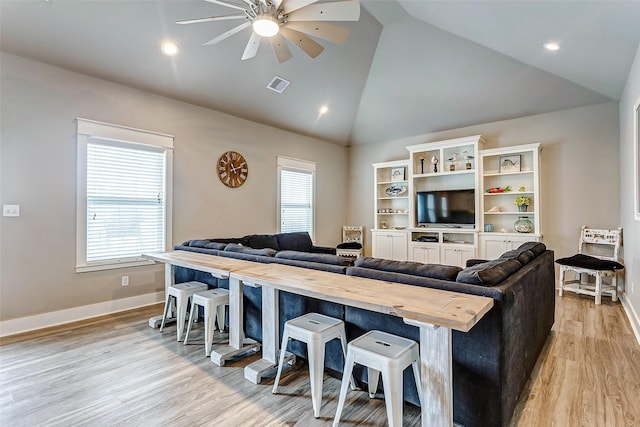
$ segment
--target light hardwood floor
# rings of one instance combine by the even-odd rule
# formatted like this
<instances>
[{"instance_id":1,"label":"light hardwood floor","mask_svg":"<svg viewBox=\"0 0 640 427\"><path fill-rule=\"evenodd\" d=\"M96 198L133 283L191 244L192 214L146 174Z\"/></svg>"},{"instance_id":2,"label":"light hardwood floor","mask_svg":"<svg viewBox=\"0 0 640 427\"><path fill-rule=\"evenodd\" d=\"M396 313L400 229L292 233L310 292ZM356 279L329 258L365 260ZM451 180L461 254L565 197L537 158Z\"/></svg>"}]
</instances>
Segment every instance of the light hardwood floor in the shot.
<instances>
[{"instance_id":1,"label":"light hardwood floor","mask_svg":"<svg viewBox=\"0 0 640 427\"><path fill-rule=\"evenodd\" d=\"M160 305L147 308L0 340L0 425L5 426L139 426L322 426L330 425L337 402L340 381L325 375L321 418L316 420L312 414L307 368L301 364L283 377L278 395L271 395L272 378L257 386L244 380L242 367L256 359L256 355L217 367L204 357L201 328L194 330L193 342L186 346L175 341L175 327L169 327L162 333L147 326L147 319L161 311ZM594 307L593 298L570 295L557 299L556 323L512 421L512 426L617 426L640 425L640 350L620 305L605 301L601 307ZM385 402L380 398L370 400L364 392L350 392L340 425L386 426ZM419 409L405 404L405 426L418 426L420 420Z\"/></svg>"}]
</instances>

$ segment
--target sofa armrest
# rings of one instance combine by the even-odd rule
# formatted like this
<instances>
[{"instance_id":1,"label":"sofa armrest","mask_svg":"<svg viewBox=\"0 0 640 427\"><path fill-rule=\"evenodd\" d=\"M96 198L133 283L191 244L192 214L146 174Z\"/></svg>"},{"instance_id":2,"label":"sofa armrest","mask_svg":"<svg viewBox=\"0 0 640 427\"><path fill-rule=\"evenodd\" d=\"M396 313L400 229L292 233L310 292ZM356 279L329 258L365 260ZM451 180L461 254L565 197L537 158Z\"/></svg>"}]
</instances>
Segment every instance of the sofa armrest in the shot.
<instances>
[{"instance_id":1,"label":"sofa armrest","mask_svg":"<svg viewBox=\"0 0 640 427\"><path fill-rule=\"evenodd\" d=\"M310 249L311 254L312 253L320 253L336 255L336 248L330 247L320 246L316 246L312 245Z\"/></svg>"}]
</instances>

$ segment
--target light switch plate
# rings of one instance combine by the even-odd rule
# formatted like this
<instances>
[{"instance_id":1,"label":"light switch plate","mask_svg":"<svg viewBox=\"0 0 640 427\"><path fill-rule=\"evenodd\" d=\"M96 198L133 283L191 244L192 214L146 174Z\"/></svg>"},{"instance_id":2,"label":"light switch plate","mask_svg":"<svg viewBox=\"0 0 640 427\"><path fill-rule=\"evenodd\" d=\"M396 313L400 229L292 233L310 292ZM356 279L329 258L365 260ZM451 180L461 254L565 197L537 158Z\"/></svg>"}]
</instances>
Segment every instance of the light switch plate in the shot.
<instances>
[{"instance_id":1,"label":"light switch plate","mask_svg":"<svg viewBox=\"0 0 640 427\"><path fill-rule=\"evenodd\" d=\"M3 216L6 217L19 217L20 215L20 205L3 205Z\"/></svg>"}]
</instances>

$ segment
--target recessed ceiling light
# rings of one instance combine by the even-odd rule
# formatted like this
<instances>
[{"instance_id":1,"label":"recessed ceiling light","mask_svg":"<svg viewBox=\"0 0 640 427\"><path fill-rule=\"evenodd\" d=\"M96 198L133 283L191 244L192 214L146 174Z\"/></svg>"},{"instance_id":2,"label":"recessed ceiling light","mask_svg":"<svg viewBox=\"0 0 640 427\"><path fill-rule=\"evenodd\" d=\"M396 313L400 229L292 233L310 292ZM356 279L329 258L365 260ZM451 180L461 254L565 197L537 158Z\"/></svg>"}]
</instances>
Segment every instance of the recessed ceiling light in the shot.
<instances>
[{"instance_id":1,"label":"recessed ceiling light","mask_svg":"<svg viewBox=\"0 0 640 427\"><path fill-rule=\"evenodd\" d=\"M177 54L178 53L178 49L177 45L173 42L167 41L168 42L163 42L161 48L162 53L166 55L167 56L173 56Z\"/></svg>"},{"instance_id":2,"label":"recessed ceiling light","mask_svg":"<svg viewBox=\"0 0 640 427\"><path fill-rule=\"evenodd\" d=\"M319 112L322 115L328 112L329 110L328 106L324 105L320 107Z\"/></svg>"},{"instance_id":3,"label":"recessed ceiling light","mask_svg":"<svg viewBox=\"0 0 640 427\"><path fill-rule=\"evenodd\" d=\"M560 50L560 45L556 42L548 42L543 45L544 48L550 51L556 51Z\"/></svg>"}]
</instances>

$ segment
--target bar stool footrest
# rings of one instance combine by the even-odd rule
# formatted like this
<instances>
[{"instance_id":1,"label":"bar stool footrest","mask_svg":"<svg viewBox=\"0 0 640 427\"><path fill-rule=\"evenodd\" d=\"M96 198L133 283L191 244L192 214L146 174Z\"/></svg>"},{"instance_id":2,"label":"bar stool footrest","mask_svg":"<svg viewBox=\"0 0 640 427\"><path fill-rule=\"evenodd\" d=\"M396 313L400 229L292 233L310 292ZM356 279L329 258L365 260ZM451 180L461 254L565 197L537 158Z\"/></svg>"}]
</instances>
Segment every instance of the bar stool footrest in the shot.
<instances>
[{"instance_id":1,"label":"bar stool footrest","mask_svg":"<svg viewBox=\"0 0 640 427\"><path fill-rule=\"evenodd\" d=\"M274 375L278 367L278 361L274 362L271 362L265 359L261 359L245 367L244 374L245 379L255 384L259 384L263 378ZM285 363L290 364L295 364L296 360L296 356L289 352L285 352Z\"/></svg>"}]
</instances>

